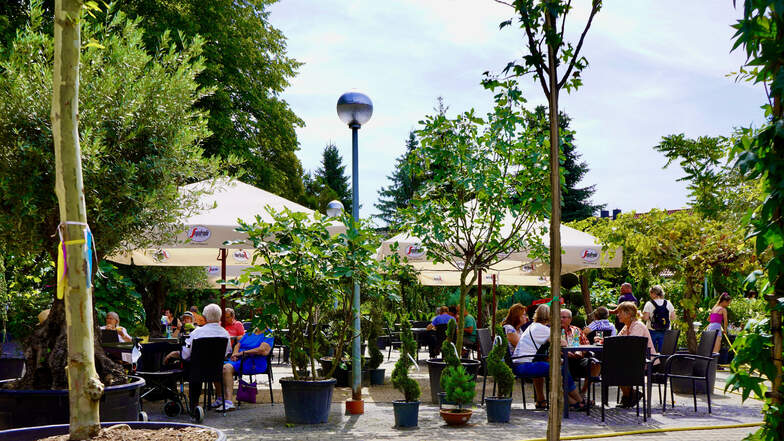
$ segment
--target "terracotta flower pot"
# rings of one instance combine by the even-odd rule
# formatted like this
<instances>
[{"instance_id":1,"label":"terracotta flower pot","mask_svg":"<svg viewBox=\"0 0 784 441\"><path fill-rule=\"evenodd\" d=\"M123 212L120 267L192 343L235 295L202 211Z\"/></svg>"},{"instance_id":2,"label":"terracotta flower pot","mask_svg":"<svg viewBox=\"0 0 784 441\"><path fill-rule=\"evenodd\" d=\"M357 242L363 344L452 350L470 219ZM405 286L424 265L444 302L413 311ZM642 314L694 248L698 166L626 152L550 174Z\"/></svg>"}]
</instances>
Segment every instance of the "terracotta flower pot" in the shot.
<instances>
[{"instance_id":1,"label":"terracotta flower pot","mask_svg":"<svg viewBox=\"0 0 784 441\"><path fill-rule=\"evenodd\" d=\"M469 420L472 415L472 409L440 409L440 415L448 425L454 426L458 426L465 425Z\"/></svg>"}]
</instances>

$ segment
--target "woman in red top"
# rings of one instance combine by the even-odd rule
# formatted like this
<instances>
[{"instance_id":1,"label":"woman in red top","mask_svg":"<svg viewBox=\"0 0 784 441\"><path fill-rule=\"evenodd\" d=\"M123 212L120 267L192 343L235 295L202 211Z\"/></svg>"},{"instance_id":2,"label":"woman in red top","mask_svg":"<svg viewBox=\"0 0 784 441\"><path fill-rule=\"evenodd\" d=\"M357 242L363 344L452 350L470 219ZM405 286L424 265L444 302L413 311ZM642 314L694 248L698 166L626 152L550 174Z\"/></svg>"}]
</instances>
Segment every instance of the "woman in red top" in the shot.
<instances>
[{"instance_id":1,"label":"woman in red top","mask_svg":"<svg viewBox=\"0 0 784 441\"><path fill-rule=\"evenodd\" d=\"M223 326L232 338L233 339L241 337L245 334L245 331L242 323L235 319L235 313L233 309L229 308L225 308L224 315L225 313L225 322L224 326Z\"/></svg>"}]
</instances>

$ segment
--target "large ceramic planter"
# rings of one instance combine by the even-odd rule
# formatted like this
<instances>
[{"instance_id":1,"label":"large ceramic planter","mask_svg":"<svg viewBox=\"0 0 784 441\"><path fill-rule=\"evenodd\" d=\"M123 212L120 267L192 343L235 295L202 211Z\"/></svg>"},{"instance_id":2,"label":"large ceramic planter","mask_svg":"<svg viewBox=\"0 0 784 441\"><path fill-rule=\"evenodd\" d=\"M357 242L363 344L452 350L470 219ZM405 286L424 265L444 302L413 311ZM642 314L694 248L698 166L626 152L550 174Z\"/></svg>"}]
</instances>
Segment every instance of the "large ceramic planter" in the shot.
<instances>
[{"instance_id":1,"label":"large ceramic planter","mask_svg":"<svg viewBox=\"0 0 784 441\"><path fill-rule=\"evenodd\" d=\"M409 402L404 400L397 400L393 402L393 406L395 422L395 427L401 428L408 427L416 427L418 424L418 419L419 401L413 401Z\"/></svg>"},{"instance_id":2,"label":"large ceramic planter","mask_svg":"<svg viewBox=\"0 0 784 441\"><path fill-rule=\"evenodd\" d=\"M453 426L461 426L466 424L470 419L472 414L472 410L468 409L440 409L440 415L448 425Z\"/></svg>"},{"instance_id":3,"label":"large ceramic planter","mask_svg":"<svg viewBox=\"0 0 784 441\"><path fill-rule=\"evenodd\" d=\"M0 431L0 438L4 441L26 441L67 434L69 433L69 425L63 424L13 429ZM223 431L210 427L192 424L163 422L141 422L134 421L120 423L129 425L133 429L153 429L176 428L195 427L211 431L215 433L217 437L217 441L227 441L227 436ZM109 427L118 424L117 422L101 423L102 427Z\"/></svg>"},{"instance_id":4,"label":"large ceramic planter","mask_svg":"<svg viewBox=\"0 0 784 441\"><path fill-rule=\"evenodd\" d=\"M674 359L671 366L671 372L674 374L681 374L692 375L694 362L690 360L680 359ZM672 378L672 388L674 393L692 395L692 380L688 379L680 379ZM712 354L714 359L710 364L710 370L708 374L708 391L712 392L715 384L717 364L719 353ZM705 394L706 392L704 381L695 381L696 394Z\"/></svg>"},{"instance_id":5,"label":"large ceramic planter","mask_svg":"<svg viewBox=\"0 0 784 441\"><path fill-rule=\"evenodd\" d=\"M56 424L65 424L69 422L69 403L68 390L16 390L0 388L0 429L40 426ZM141 410L139 397L141 389L145 384L144 379L137 377L130 377L131 382L127 384L106 387L101 398L100 407L100 421L137 421Z\"/></svg>"},{"instance_id":6,"label":"large ceramic planter","mask_svg":"<svg viewBox=\"0 0 784 441\"><path fill-rule=\"evenodd\" d=\"M509 423L511 412L512 398L487 397L485 400L487 421L490 423Z\"/></svg>"},{"instance_id":7,"label":"large ceramic planter","mask_svg":"<svg viewBox=\"0 0 784 441\"><path fill-rule=\"evenodd\" d=\"M428 359L427 362L429 373L431 396L432 403L439 403L438 393L442 391L440 383L441 374L446 365L442 358ZM481 364L480 360L461 359L461 364L465 367L467 372L475 379L479 371Z\"/></svg>"},{"instance_id":8,"label":"large ceramic planter","mask_svg":"<svg viewBox=\"0 0 784 441\"><path fill-rule=\"evenodd\" d=\"M336 380L332 378L321 380L295 380L291 378L283 378L279 380L281 385L286 419L288 423L305 424L318 424L327 422L331 406L333 392Z\"/></svg>"}]
</instances>

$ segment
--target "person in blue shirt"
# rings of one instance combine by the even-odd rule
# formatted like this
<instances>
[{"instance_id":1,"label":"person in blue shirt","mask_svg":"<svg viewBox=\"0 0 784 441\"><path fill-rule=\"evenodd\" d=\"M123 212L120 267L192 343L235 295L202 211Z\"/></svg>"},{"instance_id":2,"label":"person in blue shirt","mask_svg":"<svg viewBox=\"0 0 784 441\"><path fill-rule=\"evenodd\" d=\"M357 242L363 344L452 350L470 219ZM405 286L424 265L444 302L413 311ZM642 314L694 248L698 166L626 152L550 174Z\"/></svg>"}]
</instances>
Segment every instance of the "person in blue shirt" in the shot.
<instances>
[{"instance_id":1,"label":"person in blue shirt","mask_svg":"<svg viewBox=\"0 0 784 441\"><path fill-rule=\"evenodd\" d=\"M266 372L267 366L267 356L274 345L274 337L268 328L263 332L257 328L251 333L246 333L234 348L229 360L225 362L223 367L224 387L226 410L234 410L235 406L233 403L233 387L234 383L233 376L236 371L244 375L255 374ZM217 408L223 404L218 397L212 407ZM215 384L216 389L220 386ZM242 368L242 372L240 372L240 365Z\"/></svg>"},{"instance_id":2,"label":"person in blue shirt","mask_svg":"<svg viewBox=\"0 0 784 441\"><path fill-rule=\"evenodd\" d=\"M434 330L436 325L448 324L449 320L453 320L456 318L449 314L449 308L445 306L441 306L438 310L439 314L432 319L431 324L426 327L430 330Z\"/></svg>"}]
</instances>

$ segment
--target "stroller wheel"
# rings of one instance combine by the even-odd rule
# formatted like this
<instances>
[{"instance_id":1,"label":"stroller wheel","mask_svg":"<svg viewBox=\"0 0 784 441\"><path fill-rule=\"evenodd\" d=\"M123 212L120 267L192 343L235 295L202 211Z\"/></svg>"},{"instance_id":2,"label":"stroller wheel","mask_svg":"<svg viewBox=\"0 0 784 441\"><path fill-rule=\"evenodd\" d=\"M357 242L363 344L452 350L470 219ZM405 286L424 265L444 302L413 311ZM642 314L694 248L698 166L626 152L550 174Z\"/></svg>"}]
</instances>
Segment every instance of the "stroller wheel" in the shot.
<instances>
[{"instance_id":1,"label":"stroller wheel","mask_svg":"<svg viewBox=\"0 0 784 441\"><path fill-rule=\"evenodd\" d=\"M200 406L196 406L193 413L192 418L193 421L197 423L201 423L203 422L205 417L205 413L202 407Z\"/></svg>"},{"instance_id":2,"label":"stroller wheel","mask_svg":"<svg viewBox=\"0 0 784 441\"><path fill-rule=\"evenodd\" d=\"M139 414L138 420L144 422L145 422L149 421L147 413L144 411L140 411Z\"/></svg>"},{"instance_id":3,"label":"stroller wheel","mask_svg":"<svg viewBox=\"0 0 784 441\"><path fill-rule=\"evenodd\" d=\"M169 417L175 417L181 414L182 410L182 406L178 402L174 401L169 401L164 404L163 410L165 415Z\"/></svg>"}]
</instances>

